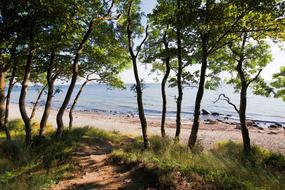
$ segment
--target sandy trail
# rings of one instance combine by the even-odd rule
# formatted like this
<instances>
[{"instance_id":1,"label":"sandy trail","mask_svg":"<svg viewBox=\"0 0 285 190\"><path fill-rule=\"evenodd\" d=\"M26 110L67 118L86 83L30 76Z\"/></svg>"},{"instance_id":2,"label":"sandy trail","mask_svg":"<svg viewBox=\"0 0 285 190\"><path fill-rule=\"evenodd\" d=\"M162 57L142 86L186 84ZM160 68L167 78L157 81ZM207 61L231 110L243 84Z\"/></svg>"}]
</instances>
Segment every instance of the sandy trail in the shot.
<instances>
[{"instance_id":1,"label":"sandy trail","mask_svg":"<svg viewBox=\"0 0 285 190\"><path fill-rule=\"evenodd\" d=\"M86 142L77 147L74 153L73 159L78 163L79 171L68 178L49 188L55 190L90 190L94 189L98 190L100 189L105 190L130 189L154 189L155 183L154 179L151 174L146 172L139 166L128 166L124 165L114 164L110 162L110 156L112 149L112 144L108 142L99 139L93 138L91 139L85 139Z\"/></svg>"},{"instance_id":2,"label":"sandy trail","mask_svg":"<svg viewBox=\"0 0 285 190\"><path fill-rule=\"evenodd\" d=\"M74 126L87 126L94 127L105 130L110 131L117 131L123 134L135 136L141 135L141 130L139 121L139 117L130 117L119 115L107 115L95 113L85 112L76 112L74 115ZM203 123L199 130L198 139L204 147L204 148L208 149L212 148L215 143L219 141L225 141L230 140L240 142L242 141L241 132L232 125L222 124L224 123L219 123L214 125L204 125ZM250 128L249 130L252 143L266 148L275 151L281 152L285 154L285 130L281 128L281 129L272 130L268 129L262 130L262 131L255 128ZM160 120L156 118L147 118L149 127L148 128L149 134L156 135L160 135ZM182 122L183 129L181 131L181 140L184 144L188 140L191 128L191 121L186 121L186 120ZM166 125L166 131L169 136L174 137L175 133L175 120L167 120ZM10 109L11 109L10 115L11 119L21 118L19 110L17 104L12 104ZM55 126L56 126L56 111L52 109L48 122ZM41 107L36 114L36 119L40 120L43 111ZM68 125L68 112L66 112L63 119L65 124ZM269 134L273 131L277 134ZM29 107L29 111L31 110Z\"/></svg>"}]
</instances>

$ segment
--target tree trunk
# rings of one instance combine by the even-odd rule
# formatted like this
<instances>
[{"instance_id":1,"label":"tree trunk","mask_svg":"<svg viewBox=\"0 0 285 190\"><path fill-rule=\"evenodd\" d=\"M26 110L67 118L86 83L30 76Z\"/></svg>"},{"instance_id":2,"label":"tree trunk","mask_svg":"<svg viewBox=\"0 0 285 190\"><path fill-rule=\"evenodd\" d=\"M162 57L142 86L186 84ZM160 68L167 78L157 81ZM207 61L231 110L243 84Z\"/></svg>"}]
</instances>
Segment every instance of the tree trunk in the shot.
<instances>
[{"instance_id":1,"label":"tree trunk","mask_svg":"<svg viewBox=\"0 0 285 190\"><path fill-rule=\"evenodd\" d=\"M69 115L69 129L71 129L73 125L73 112L79 98L84 88L87 84L89 81L90 80L86 80L82 85L75 98L70 110Z\"/></svg>"},{"instance_id":2,"label":"tree trunk","mask_svg":"<svg viewBox=\"0 0 285 190\"><path fill-rule=\"evenodd\" d=\"M137 65L137 57L140 51L142 46L146 40L148 35L147 28L148 30L148 25L146 28L146 35L145 37L137 49L137 53L135 54L133 49L133 45L132 36L133 32L131 28L132 21L130 16L131 14L132 2L131 0L128 9L128 16L127 20L128 22L127 29L128 43L128 47L130 55L132 60L133 68L134 75L136 83L136 87L137 101L139 116L141 124L143 138L144 146L145 149L148 149L149 145L149 142L147 132L147 123L144 111L142 95L142 88L141 83L138 72Z\"/></svg>"},{"instance_id":3,"label":"tree trunk","mask_svg":"<svg viewBox=\"0 0 285 190\"><path fill-rule=\"evenodd\" d=\"M183 68L182 61L182 54L181 43L180 24L180 16L178 13L177 18L177 29L176 33L177 41L177 50L178 66L177 81L178 93L177 102L176 121L176 130L175 139L179 141L180 134L181 130L181 107L183 95L182 78L182 72ZM177 0L177 7L179 11L180 9L180 0Z\"/></svg>"},{"instance_id":4,"label":"tree trunk","mask_svg":"<svg viewBox=\"0 0 285 190\"><path fill-rule=\"evenodd\" d=\"M245 82L242 86L240 97L240 109L239 114L240 120L241 130L243 141L244 151L245 155L247 155L249 154L251 149L249 133L247 127L246 120L246 116L247 98L247 86Z\"/></svg>"},{"instance_id":5,"label":"tree trunk","mask_svg":"<svg viewBox=\"0 0 285 190\"><path fill-rule=\"evenodd\" d=\"M45 89L46 89L47 85L45 85L45 87L44 85L39 93L34 105L31 113L30 120L32 121L35 115L36 111L38 107L39 102L42 96Z\"/></svg>"},{"instance_id":6,"label":"tree trunk","mask_svg":"<svg viewBox=\"0 0 285 190\"><path fill-rule=\"evenodd\" d=\"M64 127L63 121L63 117L65 110L68 105L72 95L77 80L79 69L79 64L78 66L79 59L84 48L85 43L88 41L89 37L93 30L94 24L94 20L92 19L89 24L89 27L78 47L76 51L75 56L73 63L73 70L71 82L62 105L58 112L57 117L57 130L56 135L57 139L61 139Z\"/></svg>"},{"instance_id":7,"label":"tree trunk","mask_svg":"<svg viewBox=\"0 0 285 190\"><path fill-rule=\"evenodd\" d=\"M52 72L55 56L55 52L52 52L51 54L50 63L48 68L47 75L46 79L48 84L48 90L47 95L46 102L43 115L40 123L40 127L39 136L43 136L44 132L44 130L46 126L50 112L51 108L52 100L54 92L54 83L56 79L56 77L53 78L52 76Z\"/></svg>"},{"instance_id":8,"label":"tree trunk","mask_svg":"<svg viewBox=\"0 0 285 190\"><path fill-rule=\"evenodd\" d=\"M133 63L133 68L135 76L136 82L136 86L137 100L139 116L141 124L143 137L144 145L144 147L146 150L149 146L149 142L147 132L147 123L144 111L142 96L142 93L141 82L140 82L138 73L136 59L132 59Z\"/></svg>"},{"instance_id":9,"label":"tree trunk","mask_svg":"<svg viewBox=\"0 0 285 190\"><path fill-rule=\"evenodd\" d=\"M202 59L200 75L200 80L198 89L196 97L194 115L194 119L192 128L188 143L189 148L192 149L195 145L199 128L200 118L200 114L201 104L204 93L204 89L206 76L206 72L208 64L207 62L208 54L208 50L207 46L208 40L207 36L203 36L202 39Z\"/></svg>"},{"instance_id":10,"label":"tree trunk","mask_svg":"<svg viewBox=\"0 0 285 190\"><path fill-rule=\"evenodd\" d=\"M238 73L238 75L240 79L241 84L240 103L239 115L240 119L241 130L243 141L244 151L245 155L248 155L249 154L251 149L250 142L249 132L248 131L246 121L246 117L247 97L247 91L248 85L245 76L242 66L243 66L244 58L244 49L246 42L247 38L247 34L245 33L243 37L241 49L242 49L236 69Z\"/></svg>"},{"instance_id":11,"label":"tree trunk","mask_svg":"<svg viewBox=\"0 0 285 190\"><path fill-rule=\"evenodd\" d=\"M8 141L11 140L11 136L8 127L9 111L10 101L11 95L14 84L14 81L16 73L17 66L16 61L16 45L14 44L11 50L11 64L13 65L10 80L9 78L9 83L6 97L5 114L4 125L4 129L6 134L6 138Z\"/></svg>"},{"instance_id":12,"label":"tree trunk","mask_svg":"<svg viewBox=\"0 0 285 190\"><path fill-rule=\"evenodd\" d=\"M6 131L5 128L5 99L6 99L5 96L5 75L6 75L5 71L0 70L0 129ZM6 134L6 138L8 139L7 132Z\"/></svg>"},{"instance_id":13,"label":"tree trunk","mask_svg":"<svg viewBox=\"0 0 285 190\"><path fill-rule=\"evenodd\" d=\"M161 90L163 103L162 108L161 128L161 136L164 137L166 136L165 127L165 121L167 108L167 104L166 89L165 91L167 80L169 76L171 68L170 67L169 46L168 48L168 44L169 45L166 38L166 31L163 38L163 40L166 52L166 56L165 61L166 70L161 84ZM167 27L168 29L168 26Z\"/></svg>"},{"instance_id":14,"label":"tree trunk","mask_svg":"<svg viewBox=\"0 0 285 190\"><path fill-rule=\"evenodd\" d=\"M31 131L31 126L30 119L27 113L26 108L26 103L25 103L28 87L28 83L30 78L32 62L33 56L35 51L32 45L31 45L29 53L27 62L25 68L24 78L22 83L21 94L20 92L19 104L20 112L23 120L25 124L25 130L26 134L25 139L26 145L30 145L32 136Z\"/></svg>"},{"instance_id":15,"label":"tree trunk","mask_svg":"<svg viewBox=\"0 0 285 190\"><path fill-rule=\"evenodd\" d=\"M11 138L10 133L8 129L9 112L9 108L10 104L11 94L13 89L14 83L16 72L17 67L15 62L14 61L11 75L9 82L8 91L7 89L6 104L5 116L4 127L5 131L7 140L10 140Z\"/></svg>"}]
</instances>

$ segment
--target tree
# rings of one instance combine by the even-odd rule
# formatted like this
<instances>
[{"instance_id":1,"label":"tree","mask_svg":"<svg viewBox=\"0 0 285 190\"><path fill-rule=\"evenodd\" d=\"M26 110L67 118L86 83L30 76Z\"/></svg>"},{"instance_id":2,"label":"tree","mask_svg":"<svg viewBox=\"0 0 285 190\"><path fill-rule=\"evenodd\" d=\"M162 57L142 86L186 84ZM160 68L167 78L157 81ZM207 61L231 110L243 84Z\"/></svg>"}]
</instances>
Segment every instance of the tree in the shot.
<instances>
[{"instance_id":1,"label":"tree","mask_svg":"<svg viewBox=\"0 0 285 190\"><path fill-rule=\"evenodd\" d=\"M173 14L174 13L172 4L163 0L160 0L155 8L152 14L148 15L149 20L148 21L149 26L150 26L148 38L143 48L140 59L145 63L152 63L152 72L163 73L163 78L161 82L162 109L161 124L161 136L165 137L166 134L165 129L165 124L167 108L166 86L171 70L171 61L175 56L176 52L175 48L171 47L170 43L173 42L175 34L172 29L170 25Z\"/></svg>"},{"instance_id":2,"label":"tree","mask_svg":"<svg viewBox=\"0 0 285 190\"><path fill-rule=\"evenodd\" d=\"M243 141L244 149L244 153L247 154L249 153L251 149L249 133L247 127L246 117L247 101L247 94L248 88L253 84L263 80L260 79L260 74L263 68L272 60L268 45L263 41L254 41L253 37L247 32L242 32L239 40L232 42L227 48L229 49L224 52L220 54L224 56L225 60L224 64L226 68L225 70L229 71L232 77L227 83L234 84L236 91L240 92L240 97L239 108L233 104L230 100L225 94L221 94L218 99L224 100L234 107L239 115L241 130Z\"/></svg>"},{"instance_id":3,"label":"tree","mask_svg":"<svg viewBox=\"0 0 285 190\"><path fill-rule=\"evenodd\" d=\"M140 9L139 4L140 4L140 0L128 0L124 5L123 9L125 14L124 14L121 25L127 37L127 43L129 52L132 62L133 70L136 83L135 85L135 89L137 97L137 103L140 121L141 123L142 132L144 144L144 148L147 149L149 146L149 142L147 132L147 123L145 115L144 110L142 95L142 85L141 80L139 76L137 65L137 60L138 56L141 51L142 47L147 39L148 35L148 26L146 26L145 31L145 36L139 45L135 48L134 40L136 37L140 37L143 32L143 28L140 23L141 17ZM134 49L138 50L136 51L136 53Z\"/></svg>"},{"instance_id":4,"label":"tree","mask_svg":"<svg viewBox=\"0 0 285 190\"><path fill-rule=\"evenodd\" d=\"M192 14L193 19L193 25L200 40L199 48L201 52L200 60L201 64L200 77L198 90L195 103L194 119L190 137L189 136L188 147L193 148L196 142L199 127L201 103L203 98L206 79L206 72L209 67L209 58L217 53L218 50L228 44L235 39L235 34L241 32L243 24L248 24L248 26L253 26L264 18L268 18L267 16L263 17L258 17L261 15L272 14L266 26L259 25L253 30L262 31L266 31L279 28L275 25L271 25L273 18L277 18L275 14L278 1L273 0L271 1L243 1L242 3L238 1L223 1L217 2L209 0L204 4L190 3L189 18ZM274 24L279 22L275 22ZM261 14L254 14L259 13Z\"/></svg>"},{"instance_id":5,"label":"tree","mask_svg":"<svg viewBox=\"0 0 285 190\"><path fill-rule=\"evenodd\" d=\"M80 77L85 80L82 84L74 99L69 112L69 128L72 128L73 122L73 112L79 98L85 86L89 83L93 81L99 83L103 83L107 84L110 88L124 88L123 83L117 75L128 66L129 60L126 49L120 41L116 37L116 30L111 26L105 24L100 27L100 31L98 29L94 35L94 43L90 46L86 46L85 50L82 56L81 63L81 72L79 73Z\"/></svg>"},{"instance_id":6,"label":"tree","mask_svg":"<svg viewBox=\"0 0 285 190\"><path fill-rule=\"evenodd\" d=\"M64 100L61 107L60 108L57 115L57 129L56 136L59 140L62 136L64 127L63 120L63 115L66 108L67 107L72 95L78 76L79 72L79 61L82 53L86 44L89 43L93 43L89 40L90 38L92 33L95 27L99 25L103 22L111 21L115 19L119 16L115 16L115 17L111 15L112 13L115 2L113 0L110 5L107 3L103 2L97 2L93 3L88 1L88 2L83 3L86 4L88 8L92 7L92 12L86 15L85 14L86 19L89 19L89 24L86 26L85 33L84 32L82 38L80 41L78 46L75 51L74 56L72 67L72 75L70 84ZM111 24L113 23L109 22L107 22Z\"/></svg>"}]
</instances>

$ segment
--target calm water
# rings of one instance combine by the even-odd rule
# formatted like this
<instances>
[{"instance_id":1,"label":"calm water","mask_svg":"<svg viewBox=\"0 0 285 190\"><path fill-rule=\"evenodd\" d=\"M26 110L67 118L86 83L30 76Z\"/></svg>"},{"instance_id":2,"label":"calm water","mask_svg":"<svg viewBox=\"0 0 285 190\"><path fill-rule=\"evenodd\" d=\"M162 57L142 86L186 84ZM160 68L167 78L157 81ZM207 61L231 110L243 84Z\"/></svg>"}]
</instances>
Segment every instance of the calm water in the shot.
<instances>
[{"instance_id":1,"label":"calm water","mask_svg":"<svg viewBox=\"0 0 285 190\"><path fill-rule=\"evenodd\" d=\"M87 86L86 86L77 105L77 110L96 111L114 114L114 113L121 114L136 113L137 111L135 93L130 90L131 85L127 83L125 91L116 89L110 90L105 85L97 84L92 84ZM256 96L249 92L248 97L248 118L256 120L280 122L285 123L285 103L279 99L267 98L260 96ZM234 93L234 89L229 86L224 85L216 91L212 91L206 90L202 104L202 108L206 109L212 112L217 112L224 115L231 114L233 119L237 118L237 114L233 108L225 102L221 101L217 103L213 103L217 98L220 93L224 93L231 98L232 102L238 105L239 99L239 95ZM150 116L161 116L161 103L160 84L146 84L143 94L145 109L146 114ZM197 89L185 88L184 91L184 96L182 110L183 119L193 118L194 105ZM167 117L175 117L176 104L175 99L177 92L176 88L167 88L168 102L168 110ZM53 108L58 108L61 104L68 86L61 86L62 92L55 95L53 103ZM27 100L28 103L34 102L38 92L37 87L30 87ZM20 87L15 87L12 102L17 103L20 91ZM76 92L77 92L80 86L76 86ZM44 105L44 96L41 104Z\"/></svg>"}]
</instances>

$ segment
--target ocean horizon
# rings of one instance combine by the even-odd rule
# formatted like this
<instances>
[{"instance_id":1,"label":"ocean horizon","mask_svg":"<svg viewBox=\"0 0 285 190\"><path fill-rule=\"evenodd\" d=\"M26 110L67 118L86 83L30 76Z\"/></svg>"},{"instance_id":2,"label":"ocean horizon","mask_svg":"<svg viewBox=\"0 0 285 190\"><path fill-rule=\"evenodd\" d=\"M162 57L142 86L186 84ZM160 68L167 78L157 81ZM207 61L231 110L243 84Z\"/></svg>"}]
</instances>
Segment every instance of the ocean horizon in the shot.
<instances>
[{"instance_id":1,"label":"ocean horizon","mask_svg":"<svg viewBox=\"0 0 285 190\"><path fill-rule=\"evenodd\" d=\"M75 110L77 111L100 112L108 114L137 114L137 107L135 93L131 89L132 84L125 84L126 89L110 89L107 85L103 84L92 83L85 87L79 99ZM248 98L247 115L248 119L263 123L272 123L276 122L285 124L285 103L280 99L263 97L252 94L249 89ZM239 104L239 94L234 92L233 86L228 85L222 85L216 90L205 90L205 92L201 108L209 111L219 113L221 118L226 117L233 120L238 120L238 114L230 105L223 101L215 103L214 102L218 97L220 93L226 94L237 107ZM143 90L143 95L145 114L152 117L161 117L162 102L160 84L158 83L146 83ZM193 119L194 107L197 89L195 88L184 88L184 92L182 106L182 117L184 120ZM167 108L167 118L175 118L176 112L176 100L177 88L166 88L168 101ZM52 109L59 109L67 91L68 85L56 85L62 92L55 94L52 105ZM36 99L38 92L41 87L37 86L31 86L29 89L26 101L28 104L32 104ZM22 86L15 86L12 93L11 102L14 103L18 103L21 87ZM80 85L76 85L69 107L80 87ZM45 102L45 94L41 97L40 105L43 106ZM215 116L203 116L204 119L215 118Z\"/></svg>"}]
</instances>

